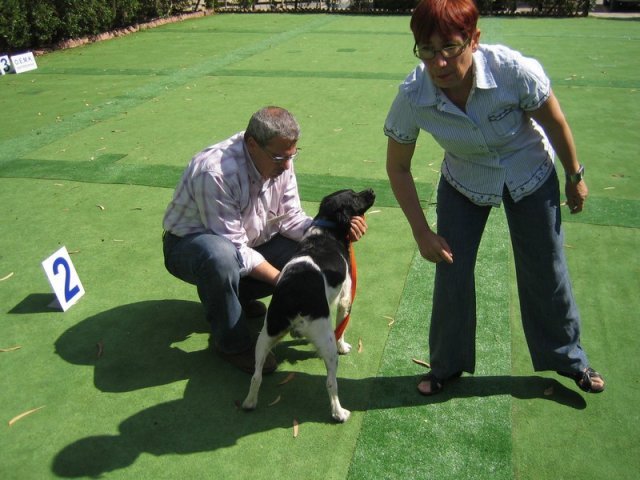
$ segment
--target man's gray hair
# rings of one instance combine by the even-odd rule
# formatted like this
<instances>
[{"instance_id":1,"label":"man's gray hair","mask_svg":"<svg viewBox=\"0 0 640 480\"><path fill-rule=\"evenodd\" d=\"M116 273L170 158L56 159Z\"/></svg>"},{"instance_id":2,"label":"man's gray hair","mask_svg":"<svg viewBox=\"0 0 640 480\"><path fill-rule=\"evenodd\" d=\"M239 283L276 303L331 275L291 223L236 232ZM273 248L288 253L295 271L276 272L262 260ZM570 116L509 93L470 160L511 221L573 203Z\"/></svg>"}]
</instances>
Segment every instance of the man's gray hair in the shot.
<instances>
[{"instance_id":1,"label":"man's gray hair","mask_svg":"<svg viewBox=\"0 0 640 480\"><path fill-rule=\"evenodd\" d=\"M297 141L300 135L300 127L297 121L292 114L283 108L274 106L267 106L256 112L252 116L244 135L246 139L251 136L260 146L265 147L274 137L281 137L293 142Z\"/></svg>"}]
</instances>

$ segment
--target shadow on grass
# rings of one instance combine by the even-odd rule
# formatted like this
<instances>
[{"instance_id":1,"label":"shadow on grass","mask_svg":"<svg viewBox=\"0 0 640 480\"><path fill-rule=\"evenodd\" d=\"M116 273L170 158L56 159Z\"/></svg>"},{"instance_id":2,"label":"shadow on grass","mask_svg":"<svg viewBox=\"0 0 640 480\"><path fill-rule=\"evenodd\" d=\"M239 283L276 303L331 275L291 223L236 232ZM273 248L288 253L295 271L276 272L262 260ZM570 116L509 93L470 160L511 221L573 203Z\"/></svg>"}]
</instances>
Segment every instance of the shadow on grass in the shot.
<instances>
[{"instance_id":1,"label":"shadow on grass","mask_svg":"<svg viewBox=\"0 0 640 480\"><path fill-rule=\"evenodd\" d=\"M52 302L56 301L56 296L52 293L38 293L34 294L31 294L26 297L19 303L7 312L13 314L25 314L42 313L54 311L55 308L52 306Z\"/></svg>"},{"instance_id":2,"label":"shadow on grass","mask_svg":"<svg viewBox=\"0 0 640 480\"><path fill-rule=\"evenodd\" d=\"M207 452L234 445L244 437L263 432L281 429L290 431L294 417L301 423L331 423L324 376L297 372L293 381L279 385L288 372L280 371L264 379L257 411L248 414L238 407L248 390L250 377L225 364L207 350L206 327L199 303L183 301L164 300L144 302L118 307L89 318L66 331L56 342L56 353L71 364L94 365L94 386L104 392L127 392L188 379L183 398L153 405L125 419L113 418L118 427L118 435L102 435L80 438L60 451L54 459L51 468L56 475L64 477L99 476L132 465L143 452L158 455ZM417 375L352 379L338 378L342 405L355 412L404 407L422 407L456 398L464 398L506 395L521 399L538 399L552 401L575 408L585 408L583 397L556 381L539 377L465 377L449 383L442 394L432 397L421 397L415 390ZM298 340L281 342L275 349L276 357L294 363L313 356L311 352L298 350L303 344ZM279 396L280 401L272 406L268 405Z\"/></svg>"},{"instance_id":3,"label":"shadow on grass","mask_svg":"<svg viewBox=\"0 0 640 480\"><path fill-rule=\"evenodd\" d=\"M507 395L517 399L528 400L536 399L550 401L572 408L581 410L586 408L586 402L580 393L566 387L557 380L539 376L470 376L448 381L442 393L432 396L421 396L417 391L416 387L420 376L411 377L397 377L390 379L382 377L376 379L377 387L380 391L378 397L373 399L369 409L393 408L400 406L391 401L393 391L388 389L396 389L396 394L406 395L406 405L420 404L425 405L443 403L455 398L469 398L497 396ZM403 382L402 386L394 384L401 378Z\"/></svg>"}]
</instances>

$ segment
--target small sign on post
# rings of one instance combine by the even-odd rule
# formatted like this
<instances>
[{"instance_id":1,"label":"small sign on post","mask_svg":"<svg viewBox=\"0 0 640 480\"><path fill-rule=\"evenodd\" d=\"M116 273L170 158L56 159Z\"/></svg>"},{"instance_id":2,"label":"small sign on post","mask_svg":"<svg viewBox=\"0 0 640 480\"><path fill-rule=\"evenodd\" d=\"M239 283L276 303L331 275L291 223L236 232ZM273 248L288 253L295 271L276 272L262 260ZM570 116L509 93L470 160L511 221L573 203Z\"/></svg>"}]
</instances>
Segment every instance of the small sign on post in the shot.
<instances>
[{"instance_id":1,"label":"small sign on post","mask_svg":"<svg viewBox=\"0 0 640 480\"><path fill-rule=\"evenodd\" d=\"M64 246L42 262L42 266L56 296L57 300L57 304L51 306L59 307L65 312L83 296L85 292L68 252Z\"/></svg>"},{"instance_id":2,"label":"small sign on post","mask_svg":"<svg viewBox=\"0 0 640 480\"><path fill-rule=\"evenodd\" d=\"M35 58L32 52L27 52L27 53L11 56L11 61L14 70L16 74L22 73L28 71L37 69L37 66Z\"/></svg>"}]
</instances>

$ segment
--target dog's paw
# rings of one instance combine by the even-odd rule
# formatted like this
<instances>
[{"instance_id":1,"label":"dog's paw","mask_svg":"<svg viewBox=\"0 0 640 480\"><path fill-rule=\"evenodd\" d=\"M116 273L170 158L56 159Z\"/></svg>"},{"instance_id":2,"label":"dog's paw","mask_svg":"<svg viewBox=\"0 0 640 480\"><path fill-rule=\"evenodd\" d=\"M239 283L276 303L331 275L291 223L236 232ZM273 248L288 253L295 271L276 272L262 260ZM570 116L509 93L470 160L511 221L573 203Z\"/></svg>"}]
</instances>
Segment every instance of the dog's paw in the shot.
<instances>
[{"instance_id":1,"label":"dog's paw","mask_svg":"<svg viewBox=\"0 0 640 480\"><path fill-rule=\"evenodd\" d=\"M352 350L352 346L348 343L343 340L344 339L339 339L337 342L337 350L339 354L344 355L348 354Z\"/></svg>"},{"instance_id":2,"label":"dog's paw","mask_svg":"<svg viewBox=\"0 0 640 480\"><path fill-rule=\"evenodd\" d=\"M248 411L252 411L256 409L257 405L257 401L249 398L250 397L247 397L242 404L242 406L243 410Z\"/></svg>"},{"instance_id":3,"label":"dog's paw","mask_svg":"<svg viewBox=\"0 0 640 480\"><path fill-rule=\"evenodd\" d=\"M340 423L342 423L346 422L349 418L351 414L352 413L348 410L343 408L340 408L332 413L332 416L334 420Z\"/></svg>"}]
</instances>

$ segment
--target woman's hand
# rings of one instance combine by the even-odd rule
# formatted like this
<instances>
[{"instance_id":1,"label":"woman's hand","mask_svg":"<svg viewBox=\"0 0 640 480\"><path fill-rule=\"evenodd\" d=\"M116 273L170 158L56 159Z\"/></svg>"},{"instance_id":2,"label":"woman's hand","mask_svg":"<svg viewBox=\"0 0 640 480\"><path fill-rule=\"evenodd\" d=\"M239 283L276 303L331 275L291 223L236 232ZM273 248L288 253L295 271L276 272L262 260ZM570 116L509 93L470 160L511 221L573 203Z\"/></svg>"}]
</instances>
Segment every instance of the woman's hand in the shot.
<instances>
[{"instance_id":1,"label":"woman's hand","mask_svg":"<svg viewBox=\"0 0 640 480\"><path fill-rule=\"evenodd\" d=\"M415 236L421 256L427 260L436 263L444 261L450 264L453 263L453 254L445 239L435 233L430 228L422 231L419 235Z\"/></svg>"},{"instance_id":2,"label":"woman's hand","mask_svg":"<svg viewBox=\"0 0 640 480\"><path fill-rule=\"evenodd\" d=\"M588 189L584 180L582 180L575 184L567 180L565 187L565 192L569 209L571 214L575 214L580 212L583 210L585 201L588 195Z\"/></svg>"}]
</instances>

